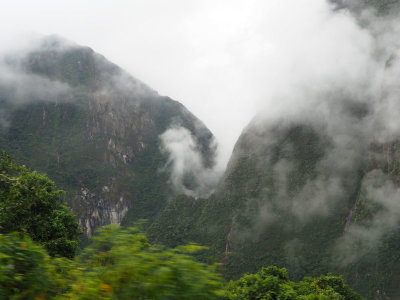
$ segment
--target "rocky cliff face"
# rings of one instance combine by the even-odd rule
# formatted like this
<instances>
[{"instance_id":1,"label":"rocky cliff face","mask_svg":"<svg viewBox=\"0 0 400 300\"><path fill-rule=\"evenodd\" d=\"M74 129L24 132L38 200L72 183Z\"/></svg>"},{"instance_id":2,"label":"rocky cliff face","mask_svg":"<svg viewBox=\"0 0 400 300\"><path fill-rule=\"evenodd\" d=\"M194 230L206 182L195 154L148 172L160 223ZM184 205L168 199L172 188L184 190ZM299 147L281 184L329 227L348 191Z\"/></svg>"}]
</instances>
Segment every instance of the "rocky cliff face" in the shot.
<instances>
[{"instance_id":1,"label":"rocky cliff face","mask_svg":"<svg viewBox=\"0 0 400 300\"><path fill-rule=\"evenodd\" d=\"M26 52L7 56L1 65L0 80L0 148L14 155L18 162L46 173L62 188L67 190L67 201L76 213L87 234L91 235L96 227L111 223L132 222L140 218L153 218L166 204L173 190L168 186L169 172L165 167L167 160L166 154L161 152L159 135L172 126L179 126L188 130L193 137L205 167L212 167L214 154L213 137L206 127L179 103L157 93L89 48L79 46L55 37L49 37L40 42L38 46Z\"/></svg>"}]
</instances>

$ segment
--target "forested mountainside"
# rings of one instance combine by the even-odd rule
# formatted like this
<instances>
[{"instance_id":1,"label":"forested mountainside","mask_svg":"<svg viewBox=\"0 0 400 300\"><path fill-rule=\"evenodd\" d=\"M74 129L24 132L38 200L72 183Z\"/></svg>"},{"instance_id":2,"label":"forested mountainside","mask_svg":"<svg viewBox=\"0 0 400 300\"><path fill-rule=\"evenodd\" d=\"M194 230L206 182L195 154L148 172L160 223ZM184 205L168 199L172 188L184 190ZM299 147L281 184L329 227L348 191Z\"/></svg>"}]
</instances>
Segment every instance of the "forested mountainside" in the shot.
<instances>
[{"instance_id":1,"label":"forested mountainside","mask_svg":"<svg viewBox=\"0 0 400 300\"><path fill-rule=\"evenodd\" d=\"M88 47L79 46L58 37L46 37L30 50L7 55L1 63L0 82L0 149L12 154L17 162L46 173L61 188L67 191L66 200L78 217L89 237L97 226L124 221L128 224L139 218L153 219L164 207L173 191L169 184L168 153L162 151L159 136L171 127L185 128L192 136L204 168L213 167L215 149L211 132L180 103L160 95ZM189 177L187 181L188 189L193 188L193 181Z\"/></svg>"},{"instance_id":2,"label":"forested mountainside","mask_svg":"<svg viewBox=\"0 0 400 300\"><path fill-rule=\"evenodd\" d=\"M192 241L208 246L210 250L198 257L204 261L215 260L222 262L225 275L229 278L237 278L245 272L254 272L264 265L274 264L287 267L294 279L330 272L342 274L351 287L369 299L399 299L400 265L400 147L400 132L397 125L399 91L397 73L399 62L396 53L389 53L382 61L383 75L379 84L380 92L375 94L351 93L338 89L319 94L315 103L294 114L283 112L281 117L268 119L261 113L248 125L237 142L223 179L212 196L207 199L196 199L181 195L170 203L149 229L149 235L152 241L172 246ZM381 17L388 14L398 1L358 1L359 9L374 6ZM342 2L352 9L351 1Z\"/></svg>"}]
</instances>

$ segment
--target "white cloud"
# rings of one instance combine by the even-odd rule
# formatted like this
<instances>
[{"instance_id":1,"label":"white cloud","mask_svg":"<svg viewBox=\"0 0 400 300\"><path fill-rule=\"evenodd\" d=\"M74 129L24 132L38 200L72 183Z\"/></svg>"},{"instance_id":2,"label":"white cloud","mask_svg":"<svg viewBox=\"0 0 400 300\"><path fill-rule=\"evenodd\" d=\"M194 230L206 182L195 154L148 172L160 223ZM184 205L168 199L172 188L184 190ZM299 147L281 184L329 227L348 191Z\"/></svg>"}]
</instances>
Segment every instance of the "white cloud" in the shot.
<instances>
[{"instance_id":1,"label":"white cloud","mask_svg":"<svg viewBox=\"0 0 400 300\"><path fill-rule=\"evenodd\" d=\"M329 6L322 0L293 0L279 1L243 0L202 1L194 0L148 0L126 1L94 0L57 0L19 0L3 2L0 14L0 27L8 29L0 32L0 37L3 41L1 48L26 44L26 33L57 34L93 48L160 92L182 102L210 128L223 146L222 150L226 161L234 144L242 129L262 105L273 111L278 94L303 81L322 80L327 76L341 74L343 82L366 72L362 69L369 41L349 16L331 14Z\"/></svg>"},{"instance_id":2,"label":"white cloud","mask_svg":"<svg viewBox=\"0 0 400 300\"><path fill-rule=\"evenodd\" d=\"M196 197L207 197L212 193L223 171L218 164L210 168L205 167L199 146L192 135L190 131L183 127L175 127L170 128L160 135L161 145L161 151L165 153L168 157L168 161L165 167L171 172L170 180L176 193L182 193Z\"/></svg>"}]
</instances>

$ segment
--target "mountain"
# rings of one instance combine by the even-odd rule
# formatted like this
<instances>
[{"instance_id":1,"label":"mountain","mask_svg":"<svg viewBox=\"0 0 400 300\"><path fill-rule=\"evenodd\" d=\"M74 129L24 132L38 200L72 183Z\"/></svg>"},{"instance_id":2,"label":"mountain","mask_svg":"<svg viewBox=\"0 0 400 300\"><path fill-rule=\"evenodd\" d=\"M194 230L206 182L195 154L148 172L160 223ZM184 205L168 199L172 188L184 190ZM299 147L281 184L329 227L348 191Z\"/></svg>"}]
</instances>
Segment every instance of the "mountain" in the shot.
<instances>
[{"instance_id":1,"label":"mountain","mask_svg":"<svg viewBox=\"0 0 400 300\"><path fill-rule=\"evenodd\" d=\"M204 176L196 177L198 166L210 171L214 163L215 149L212 135L203 124L178 103L157 93L93 51L58 39L47 38L36 49L6 57L0 77L0 147L15 155L19 162L48 173L60 187L67 190L67 201L77 214L88 235L98 226L110 223L130 224L142 218L148 219L146 230L151 242L171 247L192 242L207 246L207 250L195 255L203 262L219 262L226 279L236 279L246 272L255 272L264 266L271 265L288 268L293 280L327 273L342 274L351 287L370 299L398 299L400 275L400 134L398 118L399 73L400 61L397 55L379 47L374 55L385 57L378 61L382 75L372 79L381 80L351 91L352 87L339 87L334 83L328 85L327 92L317 89L294 95L291 103L307 103L295 109L284 109L272 117L261 111L244 130L237 142L225 173L215 189L209 188ZM365 30L371 29L362 13L365 8L376 7L378 19L390 13L397 1L335 1L339 8L347 9L356 16ZM173 146L164 144L169 141L187 147L172 155ZM175 164L174 160L183 158L190 170ZM375 86L379 86L379 90L369 93ZM193 147L198 155L192 156Z\"/></svg>"},{"instance_id":2,"label":"mountain","mask_svg":"<svg viewBox=\"0 0 400 300\"><path fill-rule=\"evenodd\" d=\"M164 149L159 136L170 128L184 128L193 140L203 168L210 168L214 165L215 146L212 133L180 103L169 98L162 96L117 66L87 47L80 46L59 37L51 36L42 39L28 50L12 53L3 58L0 71L0 149L11 153L17 162L45 173L56 182L57 186L67 191L66 201L77 215L88 236L100 225L124 222L128 224L143 218L151 220L162 210L174 192L170 183L169 153Z\"/></svg>"},{"instance_id":3,"label":"mountain","mask_svg":"<svg viewBox=\"0 0 400 300\"><path fill-rule=\"evenodd\" d=\"M244 130L236 144L224 176L212 195L205 199L196 199L186 196L179 196L170 202L149 228L147 233L153 242L173 246L190 242L194 242L207 246L208 250L198 256L199 260L220 262L226 278L239 278L241 274L248 272L253 273L265 265L275 265L288 268L294 280L329 272L343 275L346 282L354 289L369 299L399 299L400 263L400 127L398 120L399 86L398 73L400 62L398 55L381 50L384 54L381 63L382 76L377 77L378 92L369 93L367 87L349 92L344 88L336 88L334 82L326 92L306 93L302 95L294 95L291 103L305 102L304 108L282 110L278 116L266 117L264 112L260 112ZM394 7L398 1L342 1L349 5L356 2L364 9L372 5L378 8L380 25L388 12L384 9ZM365 24L367 30L375 24Z\"/></svg>"}]
</instances>

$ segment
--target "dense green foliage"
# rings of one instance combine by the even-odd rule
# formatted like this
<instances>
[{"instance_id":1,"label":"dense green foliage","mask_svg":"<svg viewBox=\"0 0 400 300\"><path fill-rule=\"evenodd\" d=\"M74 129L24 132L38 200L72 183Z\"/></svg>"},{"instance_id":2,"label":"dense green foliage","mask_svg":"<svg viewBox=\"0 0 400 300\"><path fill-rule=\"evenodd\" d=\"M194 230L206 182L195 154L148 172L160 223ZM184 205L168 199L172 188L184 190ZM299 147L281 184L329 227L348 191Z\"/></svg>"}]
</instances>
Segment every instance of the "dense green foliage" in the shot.
<instances>
[{"instance_id":1,"label":"dense green foliage","mask_svg":"<svg viewBox=\"0 0 400 300\"><path fill-rule=\"evenodd\" d=\"M101 229L91 245L87 247L83 253L73 261L68 259L50 258L42 248L31 241L28 237L17 233L10 235L0 235L0 295L2 299L218 299L223 295L223 284L220 277L215 271L216 266L208 266L194 261L190 254L203 248L195 245L184 246L174 249L161 249L153 247L148 243L145 235L133 228L123 229L117 226L110 226Z\"/></svg>"},{"instance_id":2,"label":"dense green foliage","mask_svg":"<svg viewBox=\"0 0 400 300\"><path fill-rule=\"evenodd\" d=\"M109 226L99 230L99 235L93 238L93 243L79 256L78 261L83 268L77 273L77 279L70 292L74 299L108 299L108 297L116 299L215 299L221 295L221 279L215 272L216 266L208 266L194 261L188 254L203 248L193 245L164 250L153 247L148 243L144 234L140 233L135 229L122 229L117 226Z\"/></svg>"},{"instance_id":3,"label":"dense green foliage","mask_svg":"<svg viewBox=\"0 0 400 300\"><path fill-rule=\"evenodd\" d=\"M64 192L56 189L55 184L46 175L40 174L35 171L31 172L25 166L15 166L9 155L3 153L0 160L0 233L7 233L17 231L26 232L33 240L38 242L43 245L52 256L59 255L72 258L78 248L81 231L74 215L60 200Z\"/></svg>"},{"instance_id":4,"label":"dense green foliage","mask_svg":"<svg viewBox=\"0 0 400 300\"><path fill-rule=\"evenodd\" d=\"M308 278L298 283L290 281L286 270L273 267L263 268L256 274L245 275L237 281L225 284L216 271L216 265L206 265L195 261L191 255L195 252L202 251L202 247L193 245L183 246L172 249L161 249L150 245L145 235L135 228L124 229L115 225L101 228L88 247L74 260L62 258L51 258L42 247L32 242L28 236L18 233L7 235L0 235L0 299L150 299L288 299L338 299L357 300L362 298L348 288L340 277L326 276L315 278Z\"/></svg>"},{"instance_id":5,"label":"dense green foliage","mask_svg":"<svg viewBox=\"0 0 400 300\"><path fill-rule=\"evenodd\" d=\"M30 238L19 233L15 233L10 235L4 235L0 234L0 299L35 299L36 296L47 294L52 290L54 277L51 274L51 270L50 258L44 249L32 242Z\"/></svg>"},{"instance_id":6,"label":"dense green foliage","mask_svg":"<svg viewBox=\"0 0 400 300\"><path fill-rule=\"evenodd\" d=\"M231 281L227 289L228 298L237 300L276 299L286 300L297 299L319 299L321 300L326 299L361 300L363 298L348 287L344 282L342 278L329 275L316 278L307 277L303 281L296 283L291 281L285 268L280 269L276 267L267 267L262 269L255 274L245 275L237 281Z\"/></svg>"}]
</instances>

